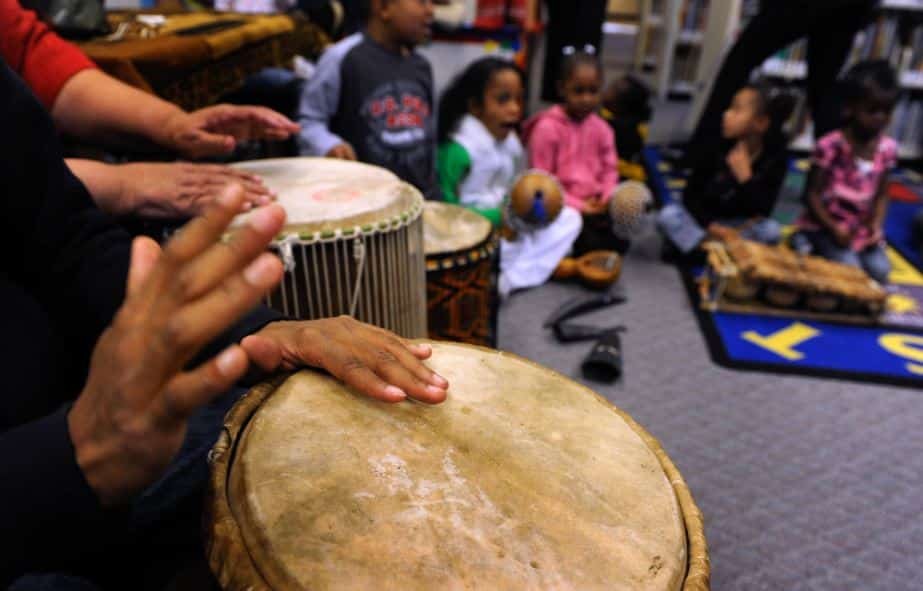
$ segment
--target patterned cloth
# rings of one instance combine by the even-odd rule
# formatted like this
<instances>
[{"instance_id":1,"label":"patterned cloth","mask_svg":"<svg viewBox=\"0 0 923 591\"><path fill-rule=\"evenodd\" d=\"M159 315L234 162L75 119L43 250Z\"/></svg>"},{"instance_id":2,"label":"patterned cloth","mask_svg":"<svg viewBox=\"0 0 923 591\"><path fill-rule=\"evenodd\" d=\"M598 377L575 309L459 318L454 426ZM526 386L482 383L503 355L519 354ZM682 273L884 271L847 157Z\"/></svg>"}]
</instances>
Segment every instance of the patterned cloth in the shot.
<instances>
[{"instance_id":1,"label":"patterned cloth","mask_svg":"<svg viewBox=\"0 0 923 591\"><path fill-rule=\"evenodd\" d=\"M853 237L850 247L854 252L860 252L871 246L879 244L883 239L880 232L873 232L866 223L872 217L876 195L882 179L897 163L898 144L891 138L883 135L880 139L873 159L866 163L856 157L851 146L840 130L828 134L818 141L813 158L813 165L828 172L828 183L821 193L823 206L836 222L849 230ZM810 211L806 210L796 223L803 230L818 231L824 229Z\"/></svg>"}]
</instances>

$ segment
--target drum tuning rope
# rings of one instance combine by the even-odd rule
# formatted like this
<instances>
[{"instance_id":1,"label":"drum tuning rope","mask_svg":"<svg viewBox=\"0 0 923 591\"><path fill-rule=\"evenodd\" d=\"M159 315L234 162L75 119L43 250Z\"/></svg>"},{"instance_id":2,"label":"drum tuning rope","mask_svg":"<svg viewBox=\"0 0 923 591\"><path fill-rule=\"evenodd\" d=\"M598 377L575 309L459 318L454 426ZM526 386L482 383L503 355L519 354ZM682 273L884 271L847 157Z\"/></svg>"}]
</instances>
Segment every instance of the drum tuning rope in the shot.
<instances>
[{"instance_id":1,"label":"drum tuning rope","mask_svg":"<svg viewBox=\"0 0 923 591\"><path fill-rule=\"evenodd\" d=\"M353 257L357 264L356 278L350 301L350 308L349 315L356 318L356 313L365 265L365 245L362 239L362 235L360 234L353 239Z\"/></svg>"},{"instance_id":2,"label":"drum tuning rope","mask_svg":"<svg viewBox=\"0 0 923 591\"><path fill-rule=\"evenodd\" d=\"M289 234L275 244L278 250L283 263L284 269L287 272L292 272L296 268L296 264L292 246L299 243L299 237L295 234Z\"/></svg>"}]
</instances>

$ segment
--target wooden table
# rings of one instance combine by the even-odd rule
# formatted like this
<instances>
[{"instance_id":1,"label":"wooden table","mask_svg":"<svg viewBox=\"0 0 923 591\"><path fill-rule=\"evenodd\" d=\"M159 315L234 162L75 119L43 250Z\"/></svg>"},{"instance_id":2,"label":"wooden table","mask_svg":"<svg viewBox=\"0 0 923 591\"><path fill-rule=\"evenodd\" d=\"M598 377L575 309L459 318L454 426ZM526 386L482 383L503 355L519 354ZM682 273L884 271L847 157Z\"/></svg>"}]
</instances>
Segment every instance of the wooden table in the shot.
<instances>
[{"instance_id":1,"label":"wooden table","mask_svg":"<svg viewBox=\"0 0 923 591\"><path fill-rule=\"evenodd\" d=\"M247 15L230 13L202 12L165 14L166 22L159 26L148 26L137 20L138 15L154 13L131 11L114 11L107 16L113 31L122 33L118 38L97 38L81 44L81 49L107 73L127 83L155 94L188 110L192 110L213 104L224 94L239 87L247 76L267 67L286 67L295 55L304 55L309 58L317 57L330 40L320 28L305 20L283 15Z\"/></svg>"}]
</instances>

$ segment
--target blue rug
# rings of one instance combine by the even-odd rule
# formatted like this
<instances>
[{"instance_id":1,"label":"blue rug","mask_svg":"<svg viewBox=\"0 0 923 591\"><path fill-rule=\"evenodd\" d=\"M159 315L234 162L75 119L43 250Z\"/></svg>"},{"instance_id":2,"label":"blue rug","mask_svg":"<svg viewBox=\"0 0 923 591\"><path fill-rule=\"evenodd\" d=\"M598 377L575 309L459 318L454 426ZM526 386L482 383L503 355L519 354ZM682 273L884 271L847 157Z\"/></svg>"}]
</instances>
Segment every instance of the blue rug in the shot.
<instances>
[{"instance_id":1,"label":"blue rug","mask_svg":"<svg viewBox=\"0 0 923 591\"><path fill-rule=\"evenodd\" d=\"M920 248L915 245L912 236L912 227L911 223L916 213L923 207L922 203L911 203L896 201L890 203L885 226L885 232L890 245L898 251L908 261L919 269L923 270L923 259L921 255Z\"/></svg>"},{"instance_id":2,"label":"blue rug","mask_svg":"<svg viewBox=\"0 0 923 591\"><path fill-rule=\"evenodd\" d=\"M921 204L894 201L890 207L885 229L890 246L889 253L894 269L890 278L888 308L882 319L888 326L860 326L796 318L783 318L756 313L709 312L700 308L695 281L697 269L679 268L714 363L728 368L882 383L923 388L923 260L911 237L911 220ZM645 150L652 189L662 205L680 198L686 182L682 174L660 159L656 147ZM792 161L792 177L805 174L804 161ZM787 179L787 185L798 185L799 178Z\"/></svg>"}]
</instances>

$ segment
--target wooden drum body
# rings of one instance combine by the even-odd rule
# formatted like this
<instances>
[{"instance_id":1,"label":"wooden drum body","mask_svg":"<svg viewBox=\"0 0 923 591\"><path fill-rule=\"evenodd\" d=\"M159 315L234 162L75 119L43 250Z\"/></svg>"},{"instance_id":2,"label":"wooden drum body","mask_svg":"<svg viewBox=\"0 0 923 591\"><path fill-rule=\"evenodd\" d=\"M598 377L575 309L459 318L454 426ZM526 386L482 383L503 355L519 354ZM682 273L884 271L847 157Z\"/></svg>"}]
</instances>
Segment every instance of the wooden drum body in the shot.
<instances>
[{"instance_id":1,"label":"wooden drum body","mask_svg":"<svg viewBox=\"0 0 923 591\"><path fill-rule=\"evenodd\" d=\"M292 317L303 319L316 319L346 314L406 337L426 336L425 262L423 249L422 218L423 199L418 191L385 169L359 163L319 158L283 158L236 163L236 167L260 175L288 213L284 233L272 246L282 257L286 270L281 286L266 298L268 305ZM243 214L236 223L243 223L247 216Z\"/></svg>"},{"instance_id":2,"label":"wooden drum body","mask_svg":"<svg viewBox=\"0 0 923 591\"><path fill-rule=\"evenodd\" d=\"M488 220L467 208L444 203L426 202L424 209L424 246L426 257L427 308L429 338L455 341L484 346L494 346L496 342L496 325L497 297L495 268L498 239Z\"/></svg>"},{"instance_id":3,"label":"wooden drum body","mask_svg":"<svg viewBox=\"0 0 923 591\"><path fill-rule=\"evenodd\" d=\"M452 383L446 403L434 406L409 402L391 405L356 395L329 376L308 370L264 384L249 392L227 415L224 432L211 453L212 474L206 526L209 562L221 585L228 590L258 589L291 590L572 589L695 590L708 589L708 561L701 517L680 474L656 441L626 415L588 389L560 375L512 355L465 345L436 343L430 365Z\"/></svg>"}]
</instances>

